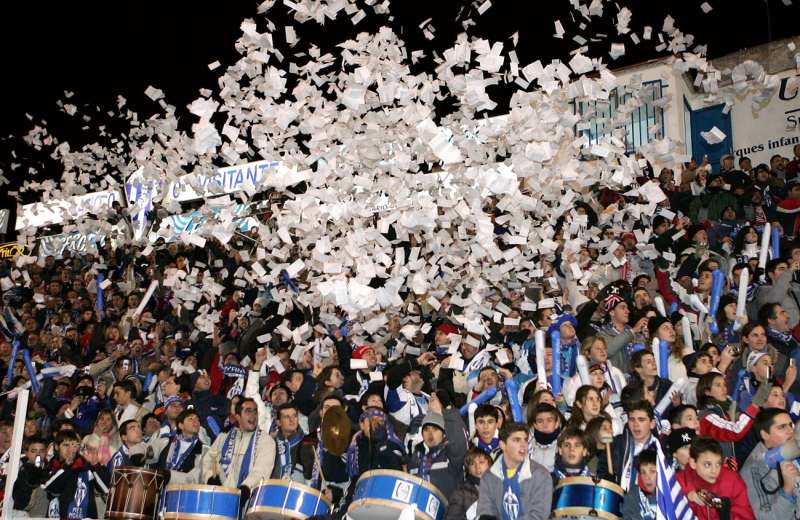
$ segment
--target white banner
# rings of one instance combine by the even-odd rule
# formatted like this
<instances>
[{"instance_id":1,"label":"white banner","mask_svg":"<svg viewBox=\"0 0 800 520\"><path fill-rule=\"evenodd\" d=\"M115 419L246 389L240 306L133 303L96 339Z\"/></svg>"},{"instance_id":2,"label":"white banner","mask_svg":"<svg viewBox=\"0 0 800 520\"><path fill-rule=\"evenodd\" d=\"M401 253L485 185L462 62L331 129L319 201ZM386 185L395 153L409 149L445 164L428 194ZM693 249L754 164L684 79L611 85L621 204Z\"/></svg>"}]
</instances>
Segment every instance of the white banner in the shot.
<instances>
[{"instance_id":1,"label":"white banner","mask_svg":"<svg viewBox=\"0 0 800 520\"><path fill-rule=\"evenodd\" d=\"M17 217L15 229L18 230L31 227L36 228L53 224L62 224L81 217L90 212L101 215L112 206L113 202L123 202L122 193L116 190L105 191L73 196L66 199L58 199L40 203L29 204L21 206Z\"/></svg>"},{"instance_id":2,"label":"white banner","mask_svg":"<svg viewBox=\"0 0 800 520\"><path fill-rule=\"evenodd\" d=\"M164 196L165 201L174 200L182 202L250 189L258 192L267 175L284 168L279 161L268 161L264 160L240 165L220 168L213 176L189 175L183 176L177 181L171 183L168 192Z\"/></svg>"},{"instance_id":3,"label":"white banner","mask_svg":"<svg viewBox=\"0 0 800 520\"><path fill-rule=\"evenodd\" d=\"M2 209L0 212L0 234L6 234L10 218L10 209Z\"/></svg>"},{"instance_id":4,"label":"white banner","mask_svg":"<svg viewBox=\"0 0 800 520\"><path fill-rule=\"evenodd\" d=\"M746 156L750 158L753 166L763 163L769 165L771 156L778 154L791 159L793 155L793 145L800 143L800 95L796 84L792 79L795 75L794 69L776 74L780 81L777 89L769 101L758 110L754 110L753 95L749 96L737 102L731 110L734 152L737 158L736 164L738 168L738 158Z\"/></svg>"}]
</instances>

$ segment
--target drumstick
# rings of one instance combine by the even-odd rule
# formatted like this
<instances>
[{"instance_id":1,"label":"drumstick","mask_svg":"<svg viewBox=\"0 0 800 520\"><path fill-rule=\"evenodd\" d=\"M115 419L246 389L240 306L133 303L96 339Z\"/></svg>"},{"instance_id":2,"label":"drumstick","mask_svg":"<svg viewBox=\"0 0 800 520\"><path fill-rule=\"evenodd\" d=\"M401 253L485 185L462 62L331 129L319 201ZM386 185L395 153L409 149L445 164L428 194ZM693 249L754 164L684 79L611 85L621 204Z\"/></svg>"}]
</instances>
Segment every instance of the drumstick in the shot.
<instances>
[{"instance_id":1,"label":"drumstick","mask_svg":"<svg viewBox=\"0 0 800 520\"><path fill-rule=\"evenodd\" d=\"M611 443L613 440L613 435L601 434L600 439L601 443L603 443L605 447L607 459L607 463L609 474L613 476L614 475L613 464L611 454Z\"/></svg>"},{"instance_id":2,"label":"drumstick","mask_svg":"<svg viewBox=\"0 0 800 520\"><path fill-rule=\"evenodd\" d=\"M323 490L327 487L327 483L325 479L321 464L320 457L318 451L319 444L316 449L312 450L314 454L315 463L318 469L320 481L320 493L323 493Z\"/></svg>"}]
</instances>

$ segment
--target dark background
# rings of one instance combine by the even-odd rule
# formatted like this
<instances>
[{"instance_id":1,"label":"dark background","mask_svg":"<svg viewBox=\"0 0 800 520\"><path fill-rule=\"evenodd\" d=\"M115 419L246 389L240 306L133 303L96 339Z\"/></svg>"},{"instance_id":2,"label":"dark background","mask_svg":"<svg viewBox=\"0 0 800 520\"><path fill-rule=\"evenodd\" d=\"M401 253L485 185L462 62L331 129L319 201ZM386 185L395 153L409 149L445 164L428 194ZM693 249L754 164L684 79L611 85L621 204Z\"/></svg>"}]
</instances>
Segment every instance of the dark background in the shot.
<instances>
[{"instance_id":1,"label":"dark background","mask_svg":"<svg viewBox=\"0 0 800 520\"><path fill-rule=\"evenodd\" d=\"M0 104L0 168L13 184L0 187L0 208L15 208L16 201L6 193L17 188L23 179L60 178L60 166L24 144L20 139L37 122L45 120L52 133L75 149L98 138L94 128L109 121L103 112L116 108L118 94L128 99L128 107L147 117L161 108L143 94L149 84L162 90L188 128L191 119L184 107L198 96L199 88L215 88L218 74L239 57L233 45L241 35L240 24L246 18L256 19L262 32L266 30L264 15L257 14L257 1L137 0L97 1L84 0L67 2L3 2L0 6L0 46L5 79ZM280 1L265 15L276 25L275 43L289 59L312 41L324 51L335 51L334 45L359 33L388 24L406 40L408 50L442 51L450 46L458 33L465 31L460 21L470 17L479 24L468 29L469 34L505 43L504 51L511 49L511 34L520 33L516 50L522 66L540 58L544 64L557 57L569 61L569 52L579 46L571 37L579 33L588 39L600 32L608 35L600 43L589 43L591 57L601 57L613 68L658 57L654 49L665 15L670 14L684 33L695 34L695 43L707 44L710 58L798 33L800 2L788 7L780 0L708 0L714 9L708 14L703 13L698 0L665 1L633 0L605 4L605 14L581 31L568 0L494 0L490 10L478 17L475 7L481 3L458 0L392 0L392 20L359 3L369 16L354 27L345 14L321 27L312 21L302 25L294 21ZM634 46L629 35L618 35L614 25L619 5L629 7L634 15L629 27L641 36L643 26L653 25L654 39ZM76 93L68 102L79 106L79 116L66 116L56 104L66 90ZM301 41L294 50L285 46L283 24L292 23ZM626 56L613 62L608 55L611 42L626 43ZM431 16L436 38L431 41L424 37L418 25ZM563 40L553 38L555 20L559 18L567 32ZM491 94L502 102L508 90L498 86ZM23 193L25 203L40 199L41 193ZM218 59L223 67L211 72L206 65ZM89 124L79 119L82 114L93 116ZM29 166L41 172L30 176Z\"/></svg>"}]
</instances>

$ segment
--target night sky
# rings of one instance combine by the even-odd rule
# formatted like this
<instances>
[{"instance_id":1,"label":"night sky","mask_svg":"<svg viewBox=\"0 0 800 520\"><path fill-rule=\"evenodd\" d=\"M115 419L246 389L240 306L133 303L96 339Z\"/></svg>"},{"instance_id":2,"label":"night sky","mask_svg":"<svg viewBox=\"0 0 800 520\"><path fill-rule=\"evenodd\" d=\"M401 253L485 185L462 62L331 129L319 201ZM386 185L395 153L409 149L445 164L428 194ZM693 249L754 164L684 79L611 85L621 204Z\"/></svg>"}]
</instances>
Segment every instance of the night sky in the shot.
<instances>
[{"instance_id":1,"label":"night sky","mask_svg":"<svg viewBox=\"0 0 800 520\"><path fill-rule=\"evenodd\" d=\"M54 134L76 146L95 139L96 132L81 129L84 123L62 113L56 104L66 90L76 93L70 101L80 107L80 114L96 114L95 104L106 110L115 107L118 94L128 99L128 106L146 117L160 108L142 93L150 84L165 91L167 102L176 106L187 122L192 122L184 106L197 97L200 88L214 88L221 69L211 72L206 65L217 60L225 66L239 58L233 44L241 34L239 27L244 18L256 18L260 31L267 30L262 16L256 13L258 2L241 1L134 0L98 1L83 0L74 2L4 2L0 8L0 35L3 67L6 71L0 108L0 167L14 183L25 177L27 167L20 173L8 173L11 162L44 166L41 178L61 176L57 165L27 148L19 139L33 126L24 114L46 121ZM408 50L440 51L450 46L456 35L464 30L460 20L470 17L479 24L468 29L469 34L503 42L510 50L512 33L520 32L516 50L522 66L539 58L545 63L554 58L569 60L569 51L580 46L571 39L576 32L588 38L599 32L609 36L600 43L590 45L590 57L602 56L611 68L659 57L652 43L635 47L628 36L618 36L613 24L619 5L629 7L634 15L629 27L640 34L644 24L660 30L665 14L671 14L682 32L694 34L696 43L707 44L711 58L768 41L768 25L773 40L798 34L799 1L788 7L780 0L769 0L771 19L768 24L766 0L708 0L714 10L705 15L696 0L654 2L643 0L607 3L603 20L580 32L572 17L569 0L493 0L492 8L479 17L474 8L481 3L450 0L393 0L393 21L379 15L369 16L355 27L342 12L339 19L322 28L312 22L293 24L301 42L292 51L285 45L283 25L293 22L280 2L267 14L276 25L275 42L287 55L303 50L310 41L325 50L334 50L333 45L362 32L387 24L404 37ZM626 43L627 55L613 63L607 53L612 42ZM424 38L418 24L430 17L437 37L432 41ZM567 33L563 41L553 38L555 20L560 19ZM0 207L13 207L4 187L0 189ZM105 123L102 113L88 125ZM25 201L38 200L39 194L30 194ZM11 150L17 150L17 159L12 159ZM358 2L369 14L370 8Z\"/></svg>"}]
</instances>

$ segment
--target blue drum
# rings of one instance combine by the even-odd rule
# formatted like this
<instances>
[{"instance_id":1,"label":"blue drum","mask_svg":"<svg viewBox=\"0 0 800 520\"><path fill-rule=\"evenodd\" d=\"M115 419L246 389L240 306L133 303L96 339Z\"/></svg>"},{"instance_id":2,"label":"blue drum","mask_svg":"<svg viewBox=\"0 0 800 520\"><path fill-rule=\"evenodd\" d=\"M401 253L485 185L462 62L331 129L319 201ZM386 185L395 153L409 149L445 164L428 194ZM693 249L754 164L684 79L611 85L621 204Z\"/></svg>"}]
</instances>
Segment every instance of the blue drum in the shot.
<instances>
[{"instance_id":1,"label":"blue drum","mask_svg":"<svg viewBox=\"0 0 800 520\"><path fill-rule=\"evenodd\" d=\"M392 470L375 470L364 473L356 484L352 502L348 510L348 516L354 520L397 520L404 511L410 509L414 511L414 517L419 520L443 520L448 501L434 485L410 474Z\"/></svg>"},{"instance_id":2,"label":"blue drum","mask_svg":"<svg viewBox=\"0 0 800 520\"><path fill-rule=\"evenodd\" d=\"M244 516L248 520L304 519L314 516L329 516L332 511L332 506L328 499L315 489L306 485L287 480L270 479L261 481L253 491Z\"/></svg>"},{"instance_id":3,"label":"blue drum","mask_svg":"<svg viewBox=\"0 0 800 520\"><path fill-rule=\"evenodd\" d=\"M164 520L196 520L205 518L217 520L238 520L240 493L239 489L218 486L187 484L172 484L166 486L162 508Z\"/></svg>"},{"instance_id":4,"label":"blue drum","mask_svg":"<svg viewBox=\"0 0 800 520\"><path fill-rule=\"evenodd\" d=\"M580 476L563 478L555 488L553 510L553 517L596 517L608 520L620 520L622 516L622 505L624 497L624 489L612 482L588 477Z\"/></svg>"}]
</instances>

